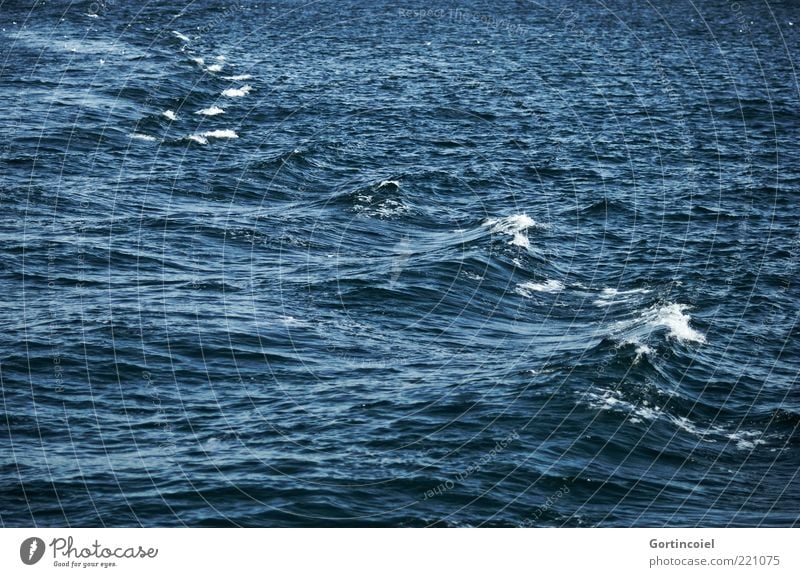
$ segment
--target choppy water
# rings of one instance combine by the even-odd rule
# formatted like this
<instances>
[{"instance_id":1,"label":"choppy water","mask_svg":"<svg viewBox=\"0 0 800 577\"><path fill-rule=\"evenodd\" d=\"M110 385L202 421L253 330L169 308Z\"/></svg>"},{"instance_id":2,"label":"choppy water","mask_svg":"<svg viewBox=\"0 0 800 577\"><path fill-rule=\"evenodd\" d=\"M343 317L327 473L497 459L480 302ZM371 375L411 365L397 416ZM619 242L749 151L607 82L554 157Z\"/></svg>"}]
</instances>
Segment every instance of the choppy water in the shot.
<instances>
[{"instance_id":1,"label":"choppy water","mask_svg":"<svg viewBox=\"0 0 800 577\"><path fill-rule=\"evenodd\" d=\"M97 525L310 525L515 526L797 525L800 518L800 418L797 272L800 255L800 101L796 66L800 9L794 1L525 2L203 2L0 2L0 234L2 239L0 525Z\"/></svg>"}]
</instances>

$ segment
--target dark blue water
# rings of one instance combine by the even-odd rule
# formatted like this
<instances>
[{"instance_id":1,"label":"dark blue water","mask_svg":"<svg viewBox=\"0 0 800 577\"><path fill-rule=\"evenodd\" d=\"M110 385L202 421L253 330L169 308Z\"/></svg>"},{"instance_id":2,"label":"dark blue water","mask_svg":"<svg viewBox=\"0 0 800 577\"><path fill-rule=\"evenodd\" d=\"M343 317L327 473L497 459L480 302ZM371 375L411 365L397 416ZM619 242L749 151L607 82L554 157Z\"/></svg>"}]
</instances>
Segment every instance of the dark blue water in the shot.
<instances>
[{"instance_id":1,"label":"dark blue water","mask_svg":"<svg viewBox=\"0 0 800 577\"><path fill-rule=\"evenodd\" d=\"M800 524L799 262L800 258L800 93L797 74L800 8L794 1L591 1L404 3L378 1L55 2L0 1L0 236L2 240L0 370L0 524L55 526L790 526Z\"/></svg>"}]
</instances>

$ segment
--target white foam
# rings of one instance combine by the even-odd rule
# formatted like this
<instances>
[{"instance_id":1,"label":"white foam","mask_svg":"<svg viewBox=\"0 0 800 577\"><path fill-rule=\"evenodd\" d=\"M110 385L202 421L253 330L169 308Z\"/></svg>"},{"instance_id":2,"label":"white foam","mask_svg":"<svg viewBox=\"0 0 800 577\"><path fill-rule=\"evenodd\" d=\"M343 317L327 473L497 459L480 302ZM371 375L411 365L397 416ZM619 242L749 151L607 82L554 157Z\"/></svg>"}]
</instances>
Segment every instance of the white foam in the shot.
<instances>
[{"instance_id":1,"label":"white foam","mask_svg":"<svg viewBox=\"0 0 800 577\"><path fill-rule=\"evenodd\" d=\"M655 305L641 312L636 318L615 322L611 328L611 333L616 336L624 343L634 343L638 345L643 337L660 328L668 328L668 336L683 342L705 343L706 339L704 335L693 329L690 325L691 317L683 312L689 308L687 305L672 303L664 305Z\"/></svg>"},{"instance_id":2,"label":"white foam","mask_svg":"<svg viewBox=\"0 0 800 577\"><path fill-rule=\"evenodd\" d=\"M669 420L681 429L685 431L701 438L703 438L711 431L708 429L702 429L686 417L669 416Z\"/></svg>"},{"instance_id":3,"label":"white foam","mask_svg":"<svg viewBox=\"0 0 800 577\"><path fill-rule=\"evenodd\" d=\"M655 313L655 315L651 322L652 326L663 326L669 329L669 335L681 341L687 341L701 343L707 342L705 336L693 329L689 324L691 317L683 312L689 307L686 305L672 303L661 307Z\"/></svg>"},{"instance_id":4,"label":"white foam","mask_svg":"<svg viewBox=\"0 0 800 577\"><path fill-rule=\"evenodd\" d=\"M521 232L515 233L513 238L510 242L510 244L515 246L519 246L523 248L530 248L530 242L526 234Z\"/></svg>"},{"instance_id":5,"label":"white foam","mask_svg":"<svg viewBox=\"0 0 800 577\"><path fill-rule=\"evenodd\" d=\"M636 356L633 362L634 364L639 362L643 356L652 355L654 352L653 348L648 345L637 340L633 338L631 339L625 340L623 344L635 346L635 352Z\"/></svg>"},{"instance_id":6,"label":"white foam","mask_svg":"<svg viewBox=\"0 0 800 577\"><path fill-rule=\"evenodd\" d=\"M641 422L642 419L650 421L656 421L661 417L662 413L659 406L650 407L647 401L643 401L642 404L637 405L616 397L613 392L606 391L602 396L594 393L590 393L586 396L589 400L589 406L599 410L609 411L609 410L622 412L628 414L629 420L633 423Z\"/></svg>"},{"instance_id":7,"label":"white foam","mask_svg":"<svg viewBox=\"0 0 800 577\"><path fill-rule=\"evenodd\" d=\"M208 138L229 139L235 139L240 137L233 130L227 129L223 129L221 130L206 131L202 133L189 135L187 138L192 141L203 145L208 144Z\"/></svg>"},{"instance_id":8,"label":"white foam","mask_svg":"<svg viewBox=\"0 0 800 577\"><path fill-rule=\"evenodd\" d=\"M620 412L628 414L628 420L632 423L637 423L644 419L649 421L666 420L674 426L708 443L728 442L736 443L736 448L740 450L754 450L757 446L767 444L763 432L758 430L737 430L733 432L719 425L701 426L687 417L671 415L662 411L660 406L652 406L645 400L637 404L619 398L616 391L603 391L602 394L591 392L584 395L589 407L599 410Z\"/></svg>"},{"instance_id":9,"label":"white foam","mask_svg":"<svg viewBox=\"0 0 800 577\"><path fill-rule=\"evenodd\" d=\"M356 196L356 200L364 204L358 204L353 208L357 212L362 213L372 217L379 217L386 218L406 213L408 212L408 208L401 202L391 199L384 199L376 203L372 195L360 194Z\"/></svg>"},{"instance_id":10,"label":"white foam","mask_svg":"<svg viewBox=\"0 0 800 577\"><path fill-rule=\"evenodd\" d=\"M399 188L400 186L400 182L396 180L383 180L385 181L381 181L378 187L379 188L392 185Z\"/></svg>"},{"instance_id":11,"label":"white foam","mask_svg":"<svg viewBox=\"0 0 800 577\"><path fill-rule=\"evenodd\" d=\"M215 106L210 107L202 109L195 112L195 114L199 114L209 116L214 116L224 114L224 110Z\"/></svg>"},{"instance_id":12,"label":"white foam","mask_svg":"<svg viewBox=\"0 0 800 577\"><path fill-rule=\"evenodd\" d=\"M194 62L199 66L204 66L205 62L203 58L201 57L194 57L190 59Z\"/></svg>"},{"instance_id":13,"label":"white foam","mask_svg":"<svg viewBox=\"0 0 800 577\"><path fill-rule=\"evenodd\" d=\"M532 219L526 214L515 214L510 216L498 219L489 219L482 224L491 227L491 232L496 233L510 235L512 239L509 244L526 248L530 248L530 243L526 233L529 228L536 227L544 228L543 226Z\"/></svg>"},{"instance_id":14,"label":"white foam","mask_svg":"<svg viewBox=\"0 0 800 577\"><path fill-rule=\"evenodd\" d=\"M146 134L138 133L134 133L129 136L133 139L148 141L152 142L158 140L154 137Z\"/></svg>"},{"instance_id":15,"label":"white foam","mask_svg":"<svg viewBox=\"0 0 800 577\"><path fill-rule=\"evenodd\" d=\"M526 214L515 214L507 217L496 219L488 219L484 224L492 227L492 232L497 232L511 234L522 231L535 226L540 226Z\"/></svg>"},{"instance_id":16,"label":"white foam","mask_svg":"<svg viewBox=\"0 0 800 577\"><path fill-rule=\"evenodd\" d=\"M226 80L233 81L242 81L249 80L253 78L252 75L248 74L243 74L239 75L230 76L222 77Z\"/></svg>"},{"instance_id":17,"label":"white foam","mask_svg":"<svg viewBox=\"0 0 800 577\"><path fill-rule=\"evenodd\" d=\"M191 42L190 38L183 34L177 31L173 30L172 32L176 37L185 42Z\"/></svg>"},{"instance_id":18,"label":"white foam","mask_svg":"<svg viewBox=\"0 0 800 577\"><path fill-rule=\"evenodd\" d=\"M642 289L620 290L616 288L607 288L602 289L600 296L601 297L592 302L597 306L603 307L621 303L627 302L633 299L634 295L650 293L650 291L646 289Z\"/></svg>"},{"instance_id":19,"label":"white foam","mask_svg":"<svg viewBox=\"0 0 800 577\"><path fill-rule=\"evenodd\" d=\"M228 97L241 97L247 95L252 89L252 87L248 85L245 85L240 88L236 89L237 88L231 88L225 89L222 93L223 96Z\"/></svg>"},{"instance_id":20,"label":"white foam","mask_svg":"<svg viewBox=\"0 0 800 577\"><path fill-rule=\"evenodd\" d=\"M207 69L210 72L215 72L213 73L219 72L222 70L223 66L222 64L215 64L208 66Z\"/></svg>"},{"instance_id":21,"label":"white foam","mask_svg":"<svg viewBox=\"0 0 800 577\"><path fill-rule=\"evenodd\" d=\"M208 138L236 139L239 138L235 131L228 129L222 129L216 130L203 132L201 136Z\"/></svg>"},{"instance_id":22,"label":"white foam","mask_svg":"<svg viewBox=\"0 0 800 577\"><path fill-rule=\"evenodd\" d=\"M758 431L738 431L725 436L732 441L735 441L737 449L744 450L753 450L757 445L766 444L765 440L755 437L759 437L763 434Z\"/></svg>"},{"instance_id":23,"label":"white foam","mask_svg":"<svg viewBox=\"0 0 800 577\"><path fill-rule=\"evenodd\" d=\"M386 199L378 204L376 208L372 211L373 215L387 218L389 217L406 213L408 209L405 205L392 199Z\"/></svg>"},{"instance_id":24,"label":"white foam","mask_svg":"<svg viewBox=\"0 0 800 577\"><path fill-rule=\"evenodd\" d=\"M555 293L564 290L565 286L561 281L550 279L540 283L530 281L517 285L515 292L525 297L530 298L533 292Z\"/></svg>"},{"instance_id":25,"label":"white foam","mask_svg":"<svg viewBox=\"0 0 800 577\"><path fill-rule=\"evenodd\" d=\"M463 273L465 277L474 281L479 281L483 280L484 277L468 271L466 271Z\"/></svg>"},{"instance_id":26,"label":"white foam","mask_svg":"<svg viewBox=\"0 0 800 577\"><path fill-rule=\"evenodd\" d=\"M218 55L214 58L218 61L223 61L227 58L223 55Z\"/></svg>"},{"instance_id":27,"label":"white foam","mask_svg":"<svg viewBox=\"0 0 800 577\"><path fill-rule=\"evenodd\" d=\"M167 118L172 121L176 121L177 117L174 111L170 110L166 110L161 114Z\"/></svg>"}]
</instances>

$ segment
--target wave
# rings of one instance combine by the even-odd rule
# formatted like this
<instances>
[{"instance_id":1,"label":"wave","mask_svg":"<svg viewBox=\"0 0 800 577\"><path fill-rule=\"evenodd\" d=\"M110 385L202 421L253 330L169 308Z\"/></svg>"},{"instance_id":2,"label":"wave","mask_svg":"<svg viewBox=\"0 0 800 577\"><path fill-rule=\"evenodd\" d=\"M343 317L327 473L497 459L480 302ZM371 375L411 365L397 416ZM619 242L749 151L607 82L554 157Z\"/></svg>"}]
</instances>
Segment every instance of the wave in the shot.
<instances>
[{"instance_id":1,"label":"wave","mask_svg":"<svg viewBox=\"0 0 800 577\"><path fill-rule=\"evenodd\" d=\"M239 137L235 131L228 129L217 129L219 130L207 131L202 133L189 135L187 139L203 145L207 144L209 138L226 139L237 139Z\"/></svg>"},{"instance_id":2,"label":"wave","mask_svg":"<svg viewBox=\"0 0 800 577\"><path fill-rule=\"evenodd\" d=\"M594 202L591 204L580 209L581 214L587 216L596 215L605 216L617 213L636 213L635 208L627 205L615 200L607 198L603 198Z\"/></svg>"},{"instance_id":3,"label":"wave","mask_svg":"<svg viewBox=\"0 0 800 577\"><path fill-rule=\"evenodd\" d=\"M392 199L374 199L372 195L356 195L356 202L353 208L356 212L364 214L372 217L387 218L400 215L408 212L408 207L400 201Z\"/></svg>"},{"instance_id":4,"label":"wave","mask_svg":"<svg viewBox=\"0 0 800 577\"><path fill-rule=\"evenodd\" d=\"M220 108L215 106L210 107L206 108L196 111L195 114L210 116L214 116L224 114L224 110Z\"/></svg>"},{"instance_id":5,"label":"wave","mask_svg":"<svg viewBox=\"0 0 800 577\"><path fill-rule=\"evenodd\" d=\"M158 139L157 138L150 135L139 133L132 133L130 136L131 139L146 141L150 142L154 142Z\"/></svg>"},{"instance_id":6,"label":"wave","mask_svg":"<svg viewBox=\"0 0 800 577\"><path fill-rule=\"evenodd\" d=\"M690 325L691 317L683 311L689 309L688 305L678 304L672 303L659 307L654 311L648 311L645 315L649 324L654 328L661 327L665 327L669 329L669 336L685 342L706 343L706 337L694 329Z\"/></svg>"},{"instance_id":7,"label":"wave","mask_svg":"<svg viewBox=\"0 0 800 577\"><path fill-rule=\"evenodd\" d=\"M286 174L287 170L295 171L295 173L305 175L305 169L312 167L317 167L317 162L313 159L310 151L303 148L293 148L283 152L253 160L247 165L247 172L255 174L261 173L272 174L275 170L280 170L282 174Z\"/></svg>"},{"instance_id":8,"label":"wave","mask_svg":"<svg viewBox=\"0 0 800 577\"><path fill-rule=\"evenodd\" d=\"M191 40L191 39L185 35L178 31L174 30L172 32L174 36L175 36L182 41L187 43L192 41Z\"/></svg>"},{"instance_id":9,"label":"wave","mask_svg":"<svg viewBox=\"0 0 800 577\"><path fill-rule=\"evenodd\" d=\"M600 297L593 302L596 306L605 307L618 304L630 302L636 298L635 295L647 294L652 291L645 289L639 289L621 290L611 287L606 287L601 290Z\"/></svg>"},{"instance_id":10,"label":"wave","mask_svg":"<svg viewBox=\"0 0 800 577\"><path fill-rule=\"evenodd\" d=\"M530 248L530 243L526 231L531 228L545 228L545 225L538 223L526 214L514 214L507 217L490 219L486 220L483 225L490 228L490 232L494 234L502 234L512 236L509 244L526 248Z\"/></svg>"},{"instance_id":11,"label":"wave","mask_svg":"<svg viewBox=\"0 0 800 577\"><path fill-rule=\"evenodd\" d=\"M248 94L252 91L252 87L249 85L245 85L239 88L230 88L226 89L222 92L222 96L229 97L242 97Z\"/></svg>"},{"instance_id":12,"label":"wave","mask_svg":"<svg viewBox=\"0 0 800 577\"><path fill-rule=\"evenodd\" d=\"M401 182L398 176L374 181L354 189L345 190L337 193L323 201L326 206L337 204L362 215L384 219L409 213L411 209L404 201L400 192Z\"/></svg>"},{"instance_id":13,"label":"wave","mask_svg":"<svg viewBox=\"0 0 800 577\"><path fill-rule=\"evenodd\" d=\"M653 423L659 421L668 423L675 428L692 435L704 442L733 444L737 450L754 450L756 446L766 444L765 432L760 429L746 429L729 427L716 423L706 426L702 425L686 416L679 416L672 414L664 407L646 400L632 402L623 398L619 391L604 391L600 393L589 392L585 398L586 404L591 408L602 411L610 411L625 414L629 423L636 424L646 421Z\"/></svg>"},{"instance_id":14,"label":"wave","mask_svg":"<svg viewBox=\"0 0 800 577\"><path fill-rule=\"evenodd\" d=\"M660 305L655 305L639 313L637 317L631 320L619 321L612 327L612 333L622 337L620 341L624 343L641 344L643 338L647 338L652 332L662 329L667 329L667 336L682 342L690 342L702 344L706 343L706 337L690 326L691 317L684 312L689 309L688 305L676 303L668 303Z\"/></svg>"},{"instance_id":15,"label":"wave","mask_svg":"<svg viewBox=\"0 0 800 577\"><path fill-rule=\"evenodd\" d=\"M523 283L517 285L515 292L520 295L528 298L532 297L534 292L554 293L563 291L565 287L564 283L560 281L552 279L550 279L543 282L535 282L531 281Z\"/></svg>"},{"instance_id":16,"label":"wave","mask_svg":"<svg viewBox=\"0 0 800 577\"><path fill-rule=\"evenodd\" d=\"M217 129L219 130L207 131L201 134L208 138L236 139L239 138L236 132L230 129Z\"/></svg>"}]
</instances>

